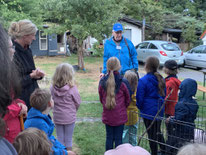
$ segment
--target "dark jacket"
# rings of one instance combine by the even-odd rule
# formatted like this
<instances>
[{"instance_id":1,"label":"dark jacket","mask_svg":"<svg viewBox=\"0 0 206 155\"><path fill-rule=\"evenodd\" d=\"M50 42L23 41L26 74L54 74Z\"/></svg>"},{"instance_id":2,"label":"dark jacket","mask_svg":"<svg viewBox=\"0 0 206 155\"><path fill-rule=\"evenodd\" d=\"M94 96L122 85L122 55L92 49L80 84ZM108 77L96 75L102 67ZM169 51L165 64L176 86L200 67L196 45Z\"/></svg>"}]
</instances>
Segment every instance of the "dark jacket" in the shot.
<instances>
[{"instance_id":1,"label":"dark jacket","mask_svg":"<svg viewBox=\"0 0 206 155\"><path fill-rule=\"evenodd\" d=\"M56 155L67 155L66 147L64 146L52 135L54 130L54 125L51 119L48 115L43 114L38 110L34 108L31 108L29 112L26 120L24 124L25 128L26 129L30 127L34 127L44 131L48 137L48 138L52 143L53 145L52 150L54 151L53 154Z\"/></svg>"},{"instance_id":2,"label":"dark jacket","mask_svg":"<svg viewBox=\"0 0 206 155\"><path fill-rule=\"evenodd\" d=\"M185 139L189 139L189 140L194 138L194 131L195 125L194 120L196 119L196 115L198 111L198 105L196 101L192 98L196 94L197 90L197 84L195 80L191 79L186 79L181 83L180 87L179 100L175 107L175 114L173 119L170 119L170 123L174 123L173 124L175 128L175 133L177 137L180 137Z\"/></svg>"},{"instance_id":3,"label":"dark jacket","mask_svg":"<svg viewBox=\"0 0 206 155\"><path fill-rule=\"evenodd\" d=\"M166 84L166 97L164 97L168 100L165 101L165 114L170 116L174 116L175 108L175 106L178 100L178 93L179 87L181 83L181 81L176 77L178 76L172 75L169 76L165 78ZM168 97L169 93L170 94L169 98ZM171 95L170 93L172 91Z\"/></svg>"},{"instance_id":4,"label":"dark jacket","mask_svg":"<svg viewBox=\"0 0 206 155\"><path fill-rule=\"evenodd\" d=\"M13 59L16 65L17 65L17 69L18 69L21 80L22 92L20 98L21 99L25 102L29 110L30 108L30 100L29 102L30 96L35 89L38 88L37 80L30 77L30 72L31 74L33 69L34 70L36 69L33 58L31 49L29 48L25 49L20 45L16 42L14 42L15 48L14 59Z\"/></svg>"},{"instance_id":5,"label":"dark jacket","mask_svg":"<svg viewBox=\"0 0 206 155\"><path fill-rule=\"evenodd\" d=\"M116 84L115 91L115 97L116 105L114 109L110 110L109 110L105 107L106 101L107 92L106 91L106 82L108 78L109 75L104 76L100 81L99 86L99 93L100 101L103 105L103 109L102 118L103 123L112 126L118 126L126 123L128 119L127 118L127 108L130 102L130 94L126 84L125 83L126 80L122 78L118 72L116 72L115 74L114 72L115 80L115 86Z\"/></svg>"},{"instance_id":6,"label":"dark jacket","mask_svg":"<svg viewBox=\"0 0 206 155\"><path fill-rule=\"evenodd\" d=\"M153 73L147 73L144 77L140 78L138 84L136 96L136 104L140 112L141 117L152 120L157 113L161 107L164 101L164 97L166 96L160 96L158 89L158 81L156 77ZM163 117L164 111L164 107L159 114L160 117Z\"/></svg>"}]
</instances>

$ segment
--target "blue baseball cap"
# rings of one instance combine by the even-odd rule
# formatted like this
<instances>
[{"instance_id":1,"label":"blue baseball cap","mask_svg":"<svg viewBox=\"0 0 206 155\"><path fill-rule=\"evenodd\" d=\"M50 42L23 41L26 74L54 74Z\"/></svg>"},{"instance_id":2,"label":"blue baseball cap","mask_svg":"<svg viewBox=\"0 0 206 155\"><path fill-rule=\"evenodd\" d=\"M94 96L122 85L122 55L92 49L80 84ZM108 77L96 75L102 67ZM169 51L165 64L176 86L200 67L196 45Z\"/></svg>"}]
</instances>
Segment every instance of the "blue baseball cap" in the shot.
<instances>
[{"instance_id":1,"label":"blue baseball cap","mask_svg":"<svg viewBox=\"0 0 206 155\"><path fill-rule=\"evenodd\" d=\"M123 27L122 24L118 23L115 23L113 26L113 31L117 32L118 31L123 31Z\"/></svg>"}]
</instances>

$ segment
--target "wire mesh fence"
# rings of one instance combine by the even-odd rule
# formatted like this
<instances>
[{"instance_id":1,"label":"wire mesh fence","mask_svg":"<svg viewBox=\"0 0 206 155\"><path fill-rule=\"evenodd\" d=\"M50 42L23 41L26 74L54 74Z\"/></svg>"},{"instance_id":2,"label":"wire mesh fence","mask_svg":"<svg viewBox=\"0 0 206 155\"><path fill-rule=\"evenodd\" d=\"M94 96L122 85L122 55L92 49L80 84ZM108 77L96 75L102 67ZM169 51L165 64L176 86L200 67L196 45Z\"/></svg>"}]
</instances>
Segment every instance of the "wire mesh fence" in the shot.
<instances>
[{"instance_id":1,"label":"wire mesh fence","mask_svg":"<svg viewBox=\"0 0 206 155\"><path fill-rule=\"evenodd\" d=\"M181 112L180 110L178 116L175 112L175 117L171 117L168 122L168 120L165 116L161 117L160 113L156 117L146 114L138 112L139 117L138 122L138 128L137 133L138 145L146 149L153 154L172 155L176 155L179 148L184 145L188 143L206 143L206 105L199 105L192 103L182 103L183 108ZM198 110L194 113L193 109L197 108L198 106ZM130 115L132 116L134 112L132 110ZM153 119L147 119L151 117ZM160 107L157 108L160 109ZM163 107L164 110L164 106Z\"/></svg>"}]
</instances>

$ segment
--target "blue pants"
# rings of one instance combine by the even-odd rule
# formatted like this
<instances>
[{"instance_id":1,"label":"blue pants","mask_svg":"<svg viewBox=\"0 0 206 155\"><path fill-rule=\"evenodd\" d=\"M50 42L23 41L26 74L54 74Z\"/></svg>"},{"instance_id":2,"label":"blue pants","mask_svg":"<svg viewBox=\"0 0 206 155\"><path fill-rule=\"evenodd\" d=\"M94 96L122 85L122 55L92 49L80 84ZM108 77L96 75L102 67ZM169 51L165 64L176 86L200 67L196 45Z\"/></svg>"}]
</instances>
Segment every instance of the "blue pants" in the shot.
<instances>
[{"instance_id":1,"label":"blue pants","mask_svg":"<svg viewBox=\"0 0 206 155\"><path fill-rule=\"evenodd\" d=\"M124 126L123 135L123 143L129 143L134 146L138 145L137 144L137 131L138 127L137 123L133 125L128 125L130 126L126 125Z\"/></svg>"},{"instance_id":2,"label":"blue pants","mask_svg":"<svg viewBox=\"0 0 206 155\"><path fill-rule=\"evenodd\" d=\"M112 149L113 149L113 144L115 141L115 149L118 145L122 144L122 137L124 126L124 125L117 126L113 126L105 125L106 129L106 151Z\"/></svg>"}]
</instances>

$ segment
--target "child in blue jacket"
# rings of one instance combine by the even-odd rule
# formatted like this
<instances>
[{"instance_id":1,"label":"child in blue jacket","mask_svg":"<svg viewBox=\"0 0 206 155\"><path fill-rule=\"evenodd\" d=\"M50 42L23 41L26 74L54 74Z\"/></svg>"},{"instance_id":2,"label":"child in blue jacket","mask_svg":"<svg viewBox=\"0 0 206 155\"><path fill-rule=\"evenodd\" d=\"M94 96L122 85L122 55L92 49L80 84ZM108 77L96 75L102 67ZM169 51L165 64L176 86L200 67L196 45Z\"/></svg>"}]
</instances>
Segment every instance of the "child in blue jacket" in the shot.
<instances>
[{"instance_id":1,"label":"child in blue jacket","mask_svg":"<svg viewBox=\"0 0 206 155\"><path fill-rule=\"evenodd\" d=\"M157 71L157 70L159 66L159 62L158 58L153 56L154 57L148 57L145 64L145 70L147 74L143 77L139 79L139 82L137 87L136 100L136 104L138 108L140 111L140 115L143 119L145 126L148 130L147 131L148 136L150 140L149 142L151 151L151 155L157 155L158 151L158 146L156 142L153 141L157 141L163 143L164 143L164 138L162 133L161 132L161 125L162 119L164 112L163 104L166 93L166 87L164 79ZM160 143L160 148L162 152L165 150L165 146L161 144ZM157 117L155 119L155 114L159 113Z\"/></svg>"},{"instance_id":2,"label":"child in blue jacket","mask_svg":"<svg viewBox=\"0 0 206 155\"><path fill-rule=\"evenodd\" d=\"M194 131L195 125L194 121L195 121L198 110L198 105L195 99L192 98L196 95L197 89L197 82L194 80L189 78L182 81L179 88L180 89L179 98L178 102L175 107L175 115L170 117L166 120L169 123L173 126L172 138L167 143L172 146L179 148L184 145L184 144L189 142L194 139ZM172 154L176 154L176 150L173 149L168 147L166 152L175 152Z\"/></svg>"},{"instance_id":3,"label":"child in blue jacket","mask_svg":"<svg viewBox=\"0 0 206 155\"><path fill-rule=\"evenodd\" d=\"M32 127L37 128L44 131L47 135L49 140L50 140L53 145L52 149L54 155L66 155L68 154L65 146L64 146L57 140L55 138L52 134L54 130L54 124L51 119L49 115L48 115L51 110L54 106L54 103L51 97L51 95L49 91L44 89L36 89L32 94L30 98L30 103L32 107L28 113L27 119L26 120L24 124L25 128L26 129Z\"/></svg>"}]
</instances>

